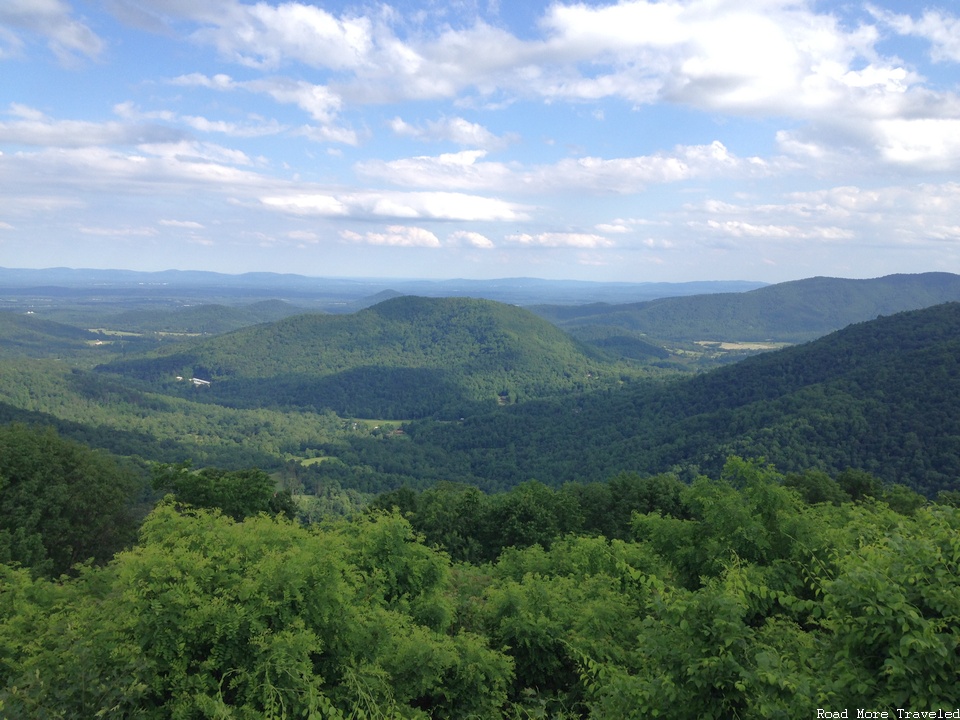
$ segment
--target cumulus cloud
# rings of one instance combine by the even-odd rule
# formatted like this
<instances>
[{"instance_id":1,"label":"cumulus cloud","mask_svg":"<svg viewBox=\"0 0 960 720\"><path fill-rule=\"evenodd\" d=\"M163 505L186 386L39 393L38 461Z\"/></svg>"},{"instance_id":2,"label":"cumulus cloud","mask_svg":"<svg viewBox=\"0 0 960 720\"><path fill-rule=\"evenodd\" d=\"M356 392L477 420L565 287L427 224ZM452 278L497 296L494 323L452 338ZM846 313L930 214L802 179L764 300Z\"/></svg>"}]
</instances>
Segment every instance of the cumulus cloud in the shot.
<instances>
[{"instance_id":1,"label":"cumulus cloud","mask_svg":"<svg viewBox=\"0 0 960 720\"><path fill-rule=\"evenodd\" d=\"M131 102L125 102L114 105L114 113L126 121L140 123L149 120L157 120L169 123L179 123L199 132L208 133L217 133L233 137L244 138L268 136L277 134L286 129L275 120L263 120L258 118L248 123L238 123L219 120L212 120L201 116L181 115L168 110L143 111Z\"/></svg>"},{"instance_id":2,"label":"cumulus cloud","mask_svg":"<svg viewBox=\"0 0 960 720\"><path fill-rule=\"evenodd\" d=\"M184 76L178 80L221 90L242 87L300 107L320 125L307 135L318 140L356 144L356 135L334 122L347 104L476 97L480 100L522 98L582 102L616 97L634 105L669 102L709 111L747 116L792 118L828 132L843 124L852 136L864 124L896 118L956 117L957 94L930 90L918 73L896 57L885 57L879 49L881 29L927 38L937 59L955 61L960 55L960 19L943 11L927 10L918 18L874 9L876 23L844 24L837 15L819 12L812 3L781 0L745 3L738 0L623 0L615 4L551 3L540 19L538 36L521 38L475 17L462 28L443 24L402 35L402 14L385 5L362 16L350 11L337 14L304 2L246 4L235 0L195 3L184 0L154 0L151 5L159 16L186 19L198 26L192 38L217 48L223 56L250 67L271 71L296 62L330 74L325 85L278 77L238 82L226 76ZM504 141L480 125L455 116L416 126L397 116L390 124L395 133L418 138L441 138L467 147L490 148ZM863 148L890 157L899 156L895 148ZM807 150L826 146L822 140L806 142ZM113 0L126 7L133 0Z\"/></svg>"},{"instance_id":3,"label":"cumulus cloud","mask_svg":"<svg viewBox=\"0 0 960 720\"><path fill-rule=\"evenodd\" d=\"M632 228L625 224L621 223L600 223L594 227L601 232L618 234L631 232Z\"/></svg>"},{"instance_id":4,"label":"cumulus cloud","mask_svg":"<svg viewBox=\"0 0 960 720\"><path fill-rule=\"evenodd\" d=\"M465 245L476 248L486 249L490 249L495 247L494 243L487 237L479 233L471 231L457 231L450 234L448 238L448 242L455 245Z\"/></svg>"},{"instance_id":5,"label":"cumulus cloud","mask_svg":"<svg viewBox=\"0 0 960 720\"><path fill-rule=\"evenodd\" d=\"M43 147L76 148L107 145L135 145L143 143L159 143L180 141L184 136L181 131L161 125L140 123L106 122L101 123L75 120L53 120L38 110L12 102L7 114L17 119L0 122L0 142Z\"/></svg>"},{"instance_id":6,"label":"cumulus cloud","mask_svg":"<svg viewBox=\"0 0 960 720\"><path fill-rule=\"evenodd\" d=\"M855 186L840 186L814 191L787 193L780 202L740 204L710 199L701 205L687 207L691 215L701 215L700 219L688 220L688 227L698 232L735 238L781 240L814 240L826 242L845 242L870 238L872 242L887 242L913 245L934 240L949 240L954 238L957 225L955 210L960 202L960 183L951 182L940 184L925 184L914 186L891 186L879 188L862 188Z\"/></svg>"},{"instance_id":7,"label":"cumulus cloud","mask_svg":"<svg viewBox=\"0 0 960 720\"><path fill-rule=\"evenodd\" d=\"M488 154L485 150L470 150L453 153L445 153L438 156L420 156L389 161L372 160L358 163L354 168L360 176L387 181L396 185L410 187L444 187L476 190L497 188L515 184L515 169L505 164L481 160Z\"/></svg>"},{"instance_id":8,"label":"cumulus cloud","mask_svg":"<svg viewBox=\"0 0 960 720\"><path fill-rule=\"evenodd\" d=\"M18 54L24 45L21 34L25 33L46 38L48 45L61 62L69 65L76 60L77 55L95 58L101 54L104 44L100 37L87 25L73 17L69 5L59 0L5 0L0 6L0 58Z\"/></svg>"},{"instance_id":9,"label":"cumulus cloud","mask_svg":"<svg viewBox=\"0 0 960 720\"><path fill-rule=\"evenodd\" d=\"M445 118L435 121L429 121L422 126L412 126L399 117L395 117L389 123L389 127L397 135L424 141L446 141L465 147L492 149L503 147L515 138L511 136L505 137L499 137L480 124L470 122L461 117Z\"/></svg>"},{"instance_id":10,"label":"cumulus cloud","mask_svg":"<svg viewBox=\"0 0 960 720\"><path fill-rule=\"evenodd\" d=\"M0 166L0 184L9 192L27 195L49 192L51 187L56 187L60 193L135 194L145 191L181 194L203 189L219 193L246 192L255 187L261 191L275 182L255 172L235 166L250 165L251 161L242 152L208 143L181 142L162 144L146 144L130 150L98 146L56 148L43 148L33 152L22 152L9 156Z\"/></svg>"},{"instance_id":11,"label":"cumulus cloud","mask_svg":"<svg viewBox=\"0 0 960 720\"><path fill-rule=\"evenodd\" d=\"M536 234L513 234L506 237L508 241L522 246L558 248L585 248L592 249L613 247L614 243L601 235L582 233L566 233L548 232Z\"/></svg>"},{"instance_id":12,"label":"cumulus cloud","mask_svg":"<svg viewBox=\"0 0 960 720\"><path fill-rule=\"evenodd\" d=\"M960 119L952 118L898 118L877 121L873 126L873 130L877 137L876 143L883 159L895 164L915 167L930 170L949 170L960 167Z\"/></svg>"},{"instance_id":13,"label":"cumulus cloud","mask_svg":"<svg viewBox=\"0 0 960 720\"><path fill-rule=\"evenodd\" d=\"M294 104L318 122L320 126L303 126L297 133L320 142L336 142L355 146L359 141L355 131L337 124L339 113L342 107L342 98L327 86L283 77L275 77L244 81L236 81L225 73L209 76L198 73L192 73L172 78L171 84L190 87L200 87L220 91L231 91L242 90L267 95L280 104ZM275 122L272 127L279 128Z\"/></svg>"},{"instance_id":14,"label":"cumulus cloud","mask_svg":"<svg viewBox=\"0 0 960 720\"><path fill-rule=\"evenodd\" d=\"M637 157L604 159L595 157L567 158L553 164L528 167L484 160L487 151L475 150L386 161L366 161L355 166L358 174L404 186L427 187L441 186L475 190L508 188L512 190L533 192L568 191L617 194L636 192L650 185L676 182L696 178L716 176L733 177L761 176L773 172L769 162L759 158L740 158L734 155L719 141L708 145L684 146L675 148L673 152Z\"/></svg>"},{"instance_id":15,"label":"cumulus cloud","mask_svg":"<svg viewBox=\"0 0 960 720\"><path fill-rule=\"evenodd\" d=\"M899 34L917 37L927 40L931 46L930 54L934 61L945 62L960 62L960 17L937 9L925 9L918 20L909 15L894 13L871 7L871 11L875 17L888 25Z\"/></svg>"},{"instance_id":16,"label":"cumulus cloud","mask_svg":"<svg viewBox=\"0 0 960 720\"><path fill-rule=\"evenodd\" d=\"M263 3L252 5L231 3L227 14L214 19L202 10L193 17L208 25L194 34L197 39L214 45L224 56L253 67L272 68L293 60L316 67L339 69L356 68L366 63L373 47L373 27L370 18L346 15L339 18L319 7L297 2L288 2L273 6Z\"/></svg>"},{"instance_id":17,"label":"cumulus cloud","mask_svg":"<svg viewBox=\"0 0 960 720\"><path fill-rule=\"evenodd\" d=\"M204 229L203 224L193 221L186 221L167 219L163 219L158 222L162 226L186 229Z\"/></svg>"},{"instance_id":18,"label":"cumulus cloud","mask_svg":"<svg viewBox=\"0 0 960 720\"><path fill-rule=\"evenodd\" d=\"M148 237L158 235L156 228L146 227L99 227L83 226L78 229L82 234L89 235L111 237Z\"/></svg>"},{"instance_id":19,"label":"cumulus cloud","mask_svg":"<svg viewBox=\"0 0 960 720\"><path fill-rule=\"evenodd\" d=\"M760 238L776 240L797 239L841 240L854 238L855 234L849 230L833 227L820 227L802 228L797 226L777 224L758 224L737 220L731 220L721 221L711 220L706 223L706 228L713 231L717 231L729 237L744 238Z\"/></svg>"},{"instance_id":20,"label":"cumulus cloud","mask_svg":"<svg viewBox=\"0 0 960 720\"><path fill-rule=\"evenodd\" d=\"M362 234L351 231L341 231L341 237L351 242L374 245L400 247L440 247L441 243L437 237L431 232L422 228L396 225L386 227L386 232L377 232L369 231Z\"/></svg>"},{"instance_id":21,"label":"cumulus cloud","mask_svg":"<svg viewBox=\"0 0 960 720\"><path fill-rule=\"evenodd\" d=\"M513 221L526 219L526 214L519 206L502 200L467 194L446 192L370 192L336 194L312 193L294 193L261 197L261 203L266 207L297 215L313 215L331 217L371 217L440 220L481 221Z\"/></svg>"}]
</instances>

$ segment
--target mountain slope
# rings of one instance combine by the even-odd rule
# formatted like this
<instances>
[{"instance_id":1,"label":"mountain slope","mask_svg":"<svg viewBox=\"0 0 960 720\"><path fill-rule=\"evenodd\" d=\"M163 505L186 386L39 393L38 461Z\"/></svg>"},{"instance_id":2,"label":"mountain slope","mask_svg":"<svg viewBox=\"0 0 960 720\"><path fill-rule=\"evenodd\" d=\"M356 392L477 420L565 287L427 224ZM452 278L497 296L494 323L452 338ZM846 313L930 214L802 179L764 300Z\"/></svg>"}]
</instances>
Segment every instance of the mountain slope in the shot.
<instances>
[{"instance_id":1,"label":"mountain slope","mask_svg":"<svg viewBox=\"0 0 960 720\"><path fill-rule=\"evenodd\" d=\"M279 300L267 300L240 307L227 306L220 304L203 304L172 310L147 309L128 311L102 321L105 327L115 330L135 332L152 332L218 334L257 324L274 321L303 312L303 309Z\"/></svg>"},{"instance_id":2,"label":"mountain slope","mask_svg":"<svg viewBox=\"0 0 960 720\"><path fill-rule=\"evenodd\" d=\"M105 365L100 370L169 383L174 376L210 380L212 385L203 387L204 396L213 401L242 406L265 405L332 409L341 414L376 417L417 417L441 412L460 413L473 402L504 403L598 384L601 367L612 377L614 372L553 325L520 308L489 301L460 298L435 299L407 296L387 301L348 316L301 315L172 349L161 355Z\"/></svg>"},{"instance_id":3,"label":"mountain slope","mask_svg":"<svg viewBox=\"0 0 960 720\"><path fill-rule=\"evenodd\" d=\"M99 340L101 336L93 332L42 318L37 315L11 312L0 312L0 356L14 357L21 356L41 357L50 356L55 357L63 352L72 353L81 352Z\"/></svg>"},{"instance_id":4,"label":"mountain slope","mask_svg":"<svg viewBox=\"0 0 960 720\"><path fill-rule=\"evenodd\" d=\"M356 462L372 464L399 477L415 477L427 457L433 462L430 478L419 474L421 483L458 477L488 488L505 488L533 477L555 486L569 480L604 480L621 471L652 473L674 470L717 473L729 454L766 458L783 471L863 469L885 480L903 482L931 496L941 489L957 489L960 476L960 303L950 303L854 325L808 344L762 355L690 379L597 392L572 400L529 403L455 425L413 424L406 429L411 442L400 448L359 441L348 451Z\"/></svg>"},{"instance_id":5,"label":"mountain slope","mask_svg":"<svg viewBox=\"0 0 960 720\"><path fill-rule=\"evenodd\" d=\"M747 292L664 298L648 302L623 305L596 304L577 308L563 307L537 307L534 311L577 335L576 328L602 325L615 327L665 340L682 341L718 340L804 342L854 323L897 312L923 308L945 302L960 300L960 275L945 273L925 273L914 275L901 274L865 280L818 277L772 285Z\"/></svg>"}]
</instances>

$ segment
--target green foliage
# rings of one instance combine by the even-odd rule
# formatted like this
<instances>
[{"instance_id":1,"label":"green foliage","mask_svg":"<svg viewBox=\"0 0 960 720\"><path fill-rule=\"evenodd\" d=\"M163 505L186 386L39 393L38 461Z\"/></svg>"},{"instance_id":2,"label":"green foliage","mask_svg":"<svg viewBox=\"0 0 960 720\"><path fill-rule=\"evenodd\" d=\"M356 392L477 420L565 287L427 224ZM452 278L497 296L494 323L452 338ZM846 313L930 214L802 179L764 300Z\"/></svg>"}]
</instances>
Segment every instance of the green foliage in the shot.
<instances>
[{"instance_id":1,"label":"green foliage","mask_svg":"<svg viewBox=\"0 0 960 720\"><path fill-rule=\"evenodd\" d=\"M960 303L950 303L852 326L809 344L761 356L691 378L669 382L635 382L578 396L526 403L455 423L410 423L405 428L407 443L372 443L362 437L327 447L328 454L341 457L348 466L382 468L382 489L400 484L403 477L424 478L425 484L441 479L458 479L491 490L507 489L533 477L557 487L566 481L591 482L626 472L652 474L673 471L685 478L719 474L728 456L764 457L788 473L819 470L835 478L851 497L883 496L885 484L899 483L930 499L942 490L957 489L960 464Z\"/></svg>"},{"instance_id":2,"label":"green foliage","mask_svg":"<svg viewBox=\"0 0 960 720\"><path fill-rule=\"evenodd\" d=\"M818 277L776 284L746 292L715 293L663 298L646 302L620 305L596 304L573 307L559 306L538 308L539 313L578 336L590 329L595 335L600 330L640 333L644 336L674 341L728 340L749 341L783 340L790 342L808 341L852 324L899 312L960 300L960 277L947 273L926 273L917 275L894 275L866 280Z\"/></svg>"},{"instance_id":3,"label":"green foliage","mask_svg":"<svg viewBox=\"0 0 960 720\"><path fill-rule=\"evenodd\" d=\"M825 631L824 661L840 669L824 686L826 697L852 703L871 703L877 707L948 707L959 700L956 680L960 667L960 571L960 514L949 508L918 510L913 518L898 518L890 532L837 558L835 575L822 585L823 600L821 625Z\"/></svg>"},{"instance_id":4,"label":"green foliage","mask_svg":"<svg viewBox=\"0 0 960 720\"><path fill-rule=\"evenodd\" d=\"M0 311L0 356L8 358L39 357L59 357L63 355L84 355L94 354L94 350L91 346L101 337L97 333L28 314Z\"/></svg>"},{"instance_id":5,"label":"green foliage","mask_svg":"<svg viewBox=\"0 0 960 720\"><path fill-rule=\"evenodd\" d=\"M15 562L34 569L38 573L57 575L66 572L76 563L87 561L104 562L133 538L135 523L132 500L140 479L128 469L122 469L112 458L60 437L51 428L39 429L17 424L0 426L0 562Z\"/></svg>"},{"instance_id":6,"label":"green foliage","mask_svg":"<svg viewBox=\"0 0 960 720\"><path fill-rule=\"evenodd\" d=\"M144 717L333 718L496 717L504 701L511 663L472 633L442 631L445 622L423 625L404 608L445 587L444 558L413 541L400 518L391 517L323 530L306 530L286 521L257 516L238 523L217 513L182 510L164 503L145 522L137 548L119 555L107 569L92 571L71 584L59 601L39 597L24 575L15 575L16 585L0 594L0 613L9 606L11 592L19 612L0 615L0 646L5 685L0 697L11 712L20 717L94 717L99 715ZM396 573L377 576L379 568L394 568Z\"/></svg>"},{"instance_id":7,"label":"green foliage","mask_svg":"<svg viewBox=\"0 0 960 720\"><path fill-rule=\"evenodd\" d=\"M214 381L203 393L202 399L240 407L281 406L334 411L342 415L403 419L441 414L455 418L480 405L490 408L502 403L610 384L622 368L592 355L563 332L523 309L490 301L464 298L434 298L399 297L347 316L301 315L166 350L146 358L128 359L103 366L101 370L163 383L170 392L173 376L196 377Z\"/></svg>"},{"instance_id":8,"label":"green foliage","mask_svg":"<svg viewBox=\"0 0 960 720\"><path fill-rule=\"evenodd\" d=\"M55 582L0 564L0 702L11 717L458 718L724 718L813 717L817 708L954 707L960 700L955 678L960 670L960 511L948 505L915 507L906 515L877 498L808 504L770 465L733 458L717 478L702 477L676 493L671 478L620 477L618 486L634 491L636 539L611 539L564 527L564 519L587 523L575 500L592 496L530 483L493 497L451 484L430 493L396 491L378 502L396 507L306 527L261 513L238 522L223 514L165 501L145 520L138 545L107 564ZM493 561L453 563L401 515L401 508L472 553L497 552ZM486 536L497 516L522 539L507 548ZM458 512L475 523L476 533L452 534ZM530 516L534 504L554 515Z\"/></svg>"},{"instance_id":9,"label":"green foliage","mask_svg":"<svg viewBox=\"0 0 960 720\"><path fill-rule=\"evenodd\" d=\"M144 333L219 334L255 324L275 321L302 312L303 309L279 300L270 300L237 307L211 303L183 307L175 310L142 309L126 311L100 321L103 327L121 331Z\"/></svg>"},{"instance_id":10,"label":"green foliage","mask_svg":"<svg viewBox=\"0 0 960 720\"><path fill-rule=\"evenodd\" d=\"M955 707L960 701L960 513L958 509L960 306L950 305L864 323L811 344L676 383L628 383L630 377L515 309L490 303L401 298L345 319L306 315L122 366L131 373L210 372L215 392L67 368L54 361L0 361L0 417L54 418L63 433L165 464L192 458L212 466L194 473L187 464L156 465L155 486L174 495L149 514L134 548L114 554L133 538L130 499L137 477L107 457L46 430L0 425L0 713L15 717L274 718L813 717L817 707ZM322 413L226 408L210 400L252 405L266 396L280 404L349 405L373 412L427 414L517 402L488 415L381 426ZM88 338L53 326L15 322L23 340L61 333L64 348ZM561 400L519 401L573 390Z\"/></svg>"},{"instance_id":11,"label":"green foliage","mask_svg":"<svg viewBox=\"0 0 960 720\"><path fill-rule=\"evenodd\" d=\"M162 464L154 466L152 483L155 490L173 493L178 501L200 508L217 508L237 521L259 513L284 513L292 519L296 514L296 509L289 491L278 491L273 479L264 471L256 469L230 471L217 468L206 468L196 471L191 471L189 463L175 465Z\"/></svg>"},{"instance_id":12,"label":"green foliage","mask_svg":"<svg viewBox=\"0 0 960 720\"><path fill-rule=\"evenodd\" d=\"M632 513L656 511L681 514L679 494L684 485L671 476L642 477L625 473L607 483L576 484L570 482L557 491L535 480L522 483L506 492L488 495L469 485L443 482L419 493L407 487L376 496L370 503L370 509L396 509L423 535L427 543L442 548L455 559L476 562L497 560L505 548L550 547L559 538L567 534L601 535L611 539L629 539L632 535Z\"/></svg>"},{"instance_id":13,"label":"green foliage","mask_svg":"<svg viewBox=\"0 0 960 720\"><path fill-rule=\"evenodd\" d=\"M191 460L199 464L238 469L251 466L268 467L282 465L288 453L295 455L320 446L345 433L344 422L331 413L280 412L263 409L230 409L189 399L174 398L146 390L137 383L70 368L52 361L34 360L29 363L0 361L0 419L53 425L64 436L118 455L137 456L158 462L175 463Z\"/></svg>"}]
</instances>

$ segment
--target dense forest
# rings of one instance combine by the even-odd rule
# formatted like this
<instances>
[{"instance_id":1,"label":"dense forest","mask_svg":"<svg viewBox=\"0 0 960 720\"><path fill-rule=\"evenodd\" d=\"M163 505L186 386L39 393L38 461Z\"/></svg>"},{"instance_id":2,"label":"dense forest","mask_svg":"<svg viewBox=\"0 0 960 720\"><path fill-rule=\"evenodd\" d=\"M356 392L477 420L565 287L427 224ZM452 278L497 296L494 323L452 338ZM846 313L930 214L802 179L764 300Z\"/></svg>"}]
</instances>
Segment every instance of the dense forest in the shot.
<instances>
[{"instance_id":1,"label":"dense forest","mask_svg":"<svg viewBox=\"0 0 960 720\"><path fill-rule=\"evenodd\" d=\"M110 532L91 544L84 520L101 519L85 502L130 499L130 477L101 472L111 461L50 433L14 426L4 429L4 498L28 495L37 512L31 519L4 503L0 544L0 707L12 717L463 718L815 717L816 709L952 708L960 700L958 646L960 639L960 514L955 493L936 504L853 472L834 479L820 472L783 476L767 465L731 458L718 477L700 476L688 485L671 476L620 476L607 483L552 488L528 482L506 493L487 497L472 487L448 485L382 495L350 517L303 524L259 472L214 472L167 465L154 468L153 488L168 493L140 524L136 542L106 559L123 539ZM90 559L64 575L63 547ZM40 455L50 456L49 467L37 467ZM125 527L103 516L101 526Z\"/></svg>"},{"instance_id":2,"label":"dense forest","mask_svg":"<svg viewBox=\"0 0 960 720\"><path fill-rule=\"evenodd\" d=\"M916 275L901 274L862 280L819 277L775 284L750 291L667 297L631 304L600 303L568 306L537 306L530 308L577 336L599 328L612 328L639 333L645 337L673 341L720 340L805 342L855 323L894 313L928 307L941 303L960 300L960 276L949 273L924 273Z\"/></svg>"},{"instance_id":3,"label":"dense forest","mask_svg":"<svg viewBox=\"0 0 960 720\"><path fill-rule=\"evenodd\" d=\"M479 404L511 403L610 382L631 369L597 356L552 325L523 309L489 301L457 298L438 299L399 296L351 315L303 314L268 325L236 331L184 347L176 345L140 358L119 360L99 367L101 372L136 378L167 389L174 387L175 376L213 381L200 398L237 407L301 407L316 410L328 409L347 416L399 419L432 416L460 417Z\"/></svg>"},{"instance_id":4,"label":"dense forest","mask_svg":"<svg viewBox=\"0 0 960 720\"><path fill-rule=\"evenodd\" d=\"M297 314L294 304L246 296L224 305L228 287L206 301L169 295L124 310L93 295L88 306L0 313L0 718L87 718L808 718L823 713L955 710L960 702L960 302L866 318L810 342L721 364L693 358L686 346L587 322L574 337L528 310L487 300L360 295L347 299L353 312ZM930 275L848 286L832 281L742 293L779 298L827 286L865 299L860 308L938 300L953 276ZM593 310L569 308L569 318L588 317Z\"/></svg>"},{"instance_id":5,"label":"dense forest","mask_svg":"<svg viewBox=\"0 0 960 720\"><path fill-rule=\"evenodd\" d=\"M654 473L671 470L689 478L701 471L716 474L730 454L768 459L784 471L815 469L836 473L851 468L867 471L887 481L903 483L931 497L943 489L957 490L960 473L960 303L949 303L851 326L808 344L758 356L706 373L666 381L642 380L591 393L526 403L470 417L455 423L428 421L405 424L403 437L347 436L333 440L321 449L337 462L323 463L314 471L374 491L402 484L423 485L445 479L463 479L489 490L502 490L532 478L554 485L570 480L600 480L622 471Z\"/></svg>"}]
</instances>

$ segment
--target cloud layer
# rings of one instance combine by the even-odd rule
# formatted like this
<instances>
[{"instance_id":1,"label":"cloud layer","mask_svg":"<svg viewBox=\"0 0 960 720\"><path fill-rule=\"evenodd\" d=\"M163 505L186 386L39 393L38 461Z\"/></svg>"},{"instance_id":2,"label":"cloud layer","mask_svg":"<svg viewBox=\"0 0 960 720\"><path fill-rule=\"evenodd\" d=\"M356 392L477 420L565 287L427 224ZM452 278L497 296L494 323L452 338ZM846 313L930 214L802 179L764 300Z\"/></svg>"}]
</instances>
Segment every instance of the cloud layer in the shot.
<instances>
[{"instance_id":1,"label":"cloud layer","mask_svg":"<svg viewBox=\"0 0 960 720\"><path fill-rule=\"evenodd\" d=\"M349 274L351 248L391 249L375 272L460 274L451 261L481 275L509 271L620 278L650 272L670 277L799 273L840 274L932 268L959 270L960 197L953 180L960 171L960 99L955 78L960 56L960 16L941 6L789 0L637 0L528 4L320 5L297 0L107 0L99 7L63 0L8 0L0 6L0 72L13 79L0 110L0 240L24 262L28 236L43 236L50 255L79 235L98 243L142 241L155 262L168 247L209 248L204 260L235 269L271 262L278 269L303 269L298 253L312 252L314 266ZM862 247L885 249L856 270ZM409 250L409 264L395 266L400 250Z\"/></svg>"}]
</instances>

